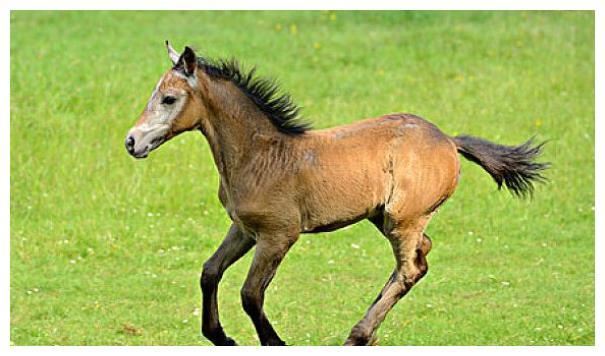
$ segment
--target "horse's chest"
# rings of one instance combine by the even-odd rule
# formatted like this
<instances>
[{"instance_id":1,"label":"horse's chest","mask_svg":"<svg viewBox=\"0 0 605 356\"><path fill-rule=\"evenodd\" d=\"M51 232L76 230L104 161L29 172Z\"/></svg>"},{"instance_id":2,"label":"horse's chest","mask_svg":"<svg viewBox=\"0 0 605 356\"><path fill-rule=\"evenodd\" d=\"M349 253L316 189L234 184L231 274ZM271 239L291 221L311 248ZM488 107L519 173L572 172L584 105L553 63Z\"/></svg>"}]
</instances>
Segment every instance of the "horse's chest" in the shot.
<instances>
[{"instance_id":1,"label":"horse's chest","mask_svg":"<svg viewBox=\"0 0 605 356\"><path fill-rule=\"evenodd\" d=\"M265 220L264 216L256 209L249 208L249 205L233 199L233 195L222 186L219 192L219 198L225 210L232 221L235 224L243 231L251 237L255 239L260 226L261 222Z\"/></svg>"}]
</instances>

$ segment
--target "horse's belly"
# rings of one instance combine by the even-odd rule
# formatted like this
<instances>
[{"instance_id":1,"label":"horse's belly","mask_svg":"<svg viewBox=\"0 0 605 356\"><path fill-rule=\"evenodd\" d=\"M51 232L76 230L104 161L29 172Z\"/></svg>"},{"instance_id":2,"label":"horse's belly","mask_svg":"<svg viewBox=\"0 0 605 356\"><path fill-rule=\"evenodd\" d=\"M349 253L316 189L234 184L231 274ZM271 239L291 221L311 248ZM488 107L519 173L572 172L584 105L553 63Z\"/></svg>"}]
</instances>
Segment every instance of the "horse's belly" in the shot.
<instances>
[{"instance_id":1,"label":"horse's belly","mask_svg":"<svg viewBox=\"0 0 605 356\"><path fill-rule=\"evenodd\" d=\"M387 179L375 173L372 178L360 174L350 177L346 174L335 176L329 184L324 179L323 184L319 183L314 185L315 189L308 191L304 198L304 203L301 207L302 227L302 232L322 232L336 230L364 219L375 214L377 209L384 205L385 200L388 195L386 184Z\"/></svg>"},{"instance_id":2,"label":"horse's belly","mask_svg":"<svg viewBox=\"0 0 605 356\"><path fill-rule=\"evenodd\" d=\"M368 217L370 214L362 214L358 216L345 218L341 220L336 220L328 222L323 223L319 222L303 224L302 233L313 233L328 232L336 230L358 222Z\"/></svg>"}]
</instances>

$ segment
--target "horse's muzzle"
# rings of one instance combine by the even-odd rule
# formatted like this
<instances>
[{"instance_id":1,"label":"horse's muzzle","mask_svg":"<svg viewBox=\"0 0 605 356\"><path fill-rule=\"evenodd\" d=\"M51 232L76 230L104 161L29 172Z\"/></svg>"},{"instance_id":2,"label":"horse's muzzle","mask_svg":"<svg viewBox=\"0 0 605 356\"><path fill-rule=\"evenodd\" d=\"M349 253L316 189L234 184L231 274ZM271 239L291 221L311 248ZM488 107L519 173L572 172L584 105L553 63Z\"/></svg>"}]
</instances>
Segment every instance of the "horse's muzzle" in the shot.
<instances>
[{"instance_id":1,"label":"horse's muzzle","mask_svg":"<svg viewBox=\"0 0 605 356\"><path fill-rule=\"evenodd\" d=\"M157 132L150 132L144 133L135 129L129 132L125 140L125 147L129 154L135 158L139 159L146 158L150 152L154 150L162 144L168 139L164 130Z\"/></svg>"},{"instance_id":2,"label":"horse's muzzle","mask_svg":"<svg viewBox=\"0 0 605 356\"><path fill-rule=\"evenodd\" d=\"M125 147L129 154L134 155L135 149L134 150L135 141L133 136L132 135L128 135L125 141Z\"/></svg>"},{"instance_id":3,"label":"horse's muzzle","mask_svg":"<svg viewBox=\"0 0 605 356\"><path fill-rule=\"evenodd\" d=\"M146 158L151 150L150 148L151 144L145 144L141 145L142 142L137 142L137 137L133 133L129 133L126 138L125 143L125 147L129 154L135 158L139 159ZM143 141L143 139L139 134L138 141Z\"/></svg>"}]
</instances>

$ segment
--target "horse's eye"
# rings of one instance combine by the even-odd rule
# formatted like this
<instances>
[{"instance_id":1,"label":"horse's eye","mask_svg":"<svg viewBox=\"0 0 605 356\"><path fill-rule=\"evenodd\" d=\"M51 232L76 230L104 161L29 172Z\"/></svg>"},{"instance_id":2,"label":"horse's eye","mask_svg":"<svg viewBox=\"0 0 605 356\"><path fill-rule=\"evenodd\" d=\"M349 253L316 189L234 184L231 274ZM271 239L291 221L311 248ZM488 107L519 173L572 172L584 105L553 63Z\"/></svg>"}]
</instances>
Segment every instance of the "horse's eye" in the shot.
<instances>
[{"instance_id":1,"label":"horse's eye","mask_svg":"<svg viewBox=\"0 0 605 356\"><path fill-rule=\"evenodd\" d=\"M169 105L173 105L176 100L176 98L172 96L165 96L162 101L162 104Z\"/></svg>"}]
</instances>

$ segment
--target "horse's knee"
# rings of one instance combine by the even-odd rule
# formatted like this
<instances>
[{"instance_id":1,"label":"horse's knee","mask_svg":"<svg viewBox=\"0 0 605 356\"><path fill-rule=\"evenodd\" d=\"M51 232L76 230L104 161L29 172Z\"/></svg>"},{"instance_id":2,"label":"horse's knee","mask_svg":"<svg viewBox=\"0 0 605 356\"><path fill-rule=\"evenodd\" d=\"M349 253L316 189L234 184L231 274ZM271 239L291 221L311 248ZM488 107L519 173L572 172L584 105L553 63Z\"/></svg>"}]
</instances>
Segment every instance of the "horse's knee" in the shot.
<instances>
[{"instance_id":1,"label":"horse's knee","mask_svg":"<svg viewBox=\"0 0 605 356\"><path fill-rule=\"evenodd\" d=\"M258 291L254 289L244 286L240 292L242 303L243 308L246 313L252 318L256 317L260 315L261 303L261 297Z\"/></svg>"},{"instance_id":2,"label":"horse's knee","mask_svg":"<svg viewBox=\"0 0 605 356\"><path fill-rule=\"evenodd\" d=\"M217 266L209 260L209 261L205 262L203 266L202 272L200 278L200 286L202 290L207 290L213 288L218 282L221 276L221 274Z\"/></svg>"}]
</instances>

